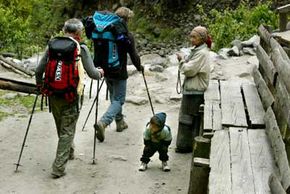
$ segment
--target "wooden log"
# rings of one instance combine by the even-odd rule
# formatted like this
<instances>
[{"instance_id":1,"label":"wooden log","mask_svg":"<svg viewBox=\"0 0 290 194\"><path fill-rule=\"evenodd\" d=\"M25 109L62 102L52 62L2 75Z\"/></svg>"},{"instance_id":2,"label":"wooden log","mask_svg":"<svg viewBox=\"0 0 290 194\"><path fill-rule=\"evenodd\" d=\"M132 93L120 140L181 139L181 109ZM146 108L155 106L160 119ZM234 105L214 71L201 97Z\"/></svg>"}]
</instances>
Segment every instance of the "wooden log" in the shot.
<instances>
[{"instance_id":1,"label":"wooden log","mask_svg":"<svg viewBox=\"0 0 290 194\"><path fill-rule=\"evenodd\" d=\"M20 92L31 94L35 94L37 93L36 86L35 84L24 82L17 81L5 78L1 78L0 76L0 89L6 90L10 90Z\"/></svg>"},{"instance_id":2,"label":"wooden log","mask_svg":"<svg viewBox=\"0 0 290 194\"><path fill-rule=\"evenodd\" d=\"M278 49L279 53L280 54L276 53L277 54L282 57L283 61L284 59L289 66L290 60L287 53L286 52L278 42L272 37L270 40L270 44L272 51L276 49ZM272 55L273 57L273 52ZM276 65L275 63L274 65Z\"/></svg>"},{"instance_id":3,"label":"wooden log","mask_svg":"<svg viewBox=\"0 0 290 194\"><path fill-rule=\"evenodd\" d=\"M271 193L276 194L286 194L286 193L279 180L275 175L276 174L271 174L269 177L268 183L271 190Z\"/></svg>"},{"instance_id":4,"label":"wooden log","mask_svg":"<svg viewBox=\"0 0 290 194\"><path fill-rule=\"evenodd\" d=\"M4 68L8 69L13 72L21 75L28 76L27 74L23 73L23 72L16 69L3 61L0 60L0 66L1 64Z\"/></svg>"},{"instance_id":5,"label":"wooden log","mask_svg":"<svg viewBox=\"0 0 290 194\"><path fill-rule=\"evenodd\" d=\"M229 135L227 130L221 130L215 132L213 137L211 140L210 164L210 171L208 187L208 193L211 194L215 194L219 193L226 194L232 194L232 189L231 191L232 186L231 175L230 151L229 139Z\"/></svg>"},{"instance_id":6,"label":"wooden log","mask_svg":"<svg viewBox=\"0 0 290 194\"><path fill-rule=\"evenodd\" d=\"M248 129L249 148L250 152L252 169L253 171L255 190L256 193L271 194L269 185L268 184L268 178L271 174L272 173L277 173L278 171L273 155L273 150L272 150L270 142L264 129Z\"/></svg>"},{"instance_id":7,"label":"wooden log","mask_svg":"<svg viewBox=\"0 0 290 194\"><path fill-rule=\"evenodd\" d=\"M259 69L262 69L264 73L264 74L272 85L275 86L276 79L277 75L277 72L270 58L265 51L259 44L256 51L257 57L259 60L259 65L260 63Z\"/></svg>"},{"instance_id":8,"label":"wooden log","mask_svg":"<svg viewBox=\"0 0 290 194\"><path fill-rule=\"evenodd\" d=\"M205 132L204 134L203 132L203 137L209 139L211 139L213 137L214 133L215 132Z\"/></svg>"},{"instance_id":9,"label":"wooden log","mask_svg":"<svg viewBox=\"0 0 290 194\"><path fill-rule=\"evenodd\" d=\"M262 25L260 25L258 29L258 33L261 38L262 41L261 42L262 44L261 45L266 52L269 53L270 49L270 41L271 35L266 28Z\"/></svg>"},{"instance_id":10,"label":"wooden log","mask_svg":"<svg viewBox=\"0 0 290 194\"><path fill-rule=\"evenodd\" d=\"M287 24L288 20L287 18L288 14L290 11L290 4L288 4L277 8L277 10L279 14L279 25L280 31L285 31L286 29Z\"/></svg>"},{"instance_id":11,"label":"wooden log","mask_svg":"<svg viewBox=\"0 0 290 194\"><path fill-rule=\"evenodd\" d=\"M271 92L267 86L262 76L256 67L253 71L253 75L256 86L262 101L263 106L265 110L272 106L275 100Z\"/></svg>"},{"instance_id":12,"label":"wooden log","mask_svg":"<svg viewBox=\"0 0 290 194\"><path fill-rule=\"evenodd\" d=\"M274 49L273 52L272 58L274 63L277 68L278 74L281 79L286 87L288 92L290 92L290 77L288 72L290 72L290 64L286 64L288 63L284 60L282 58L278 49Z\"/></svg>"},{"instance_id":13,"label":"wooden log","mask_svg":"<svg viewBox=\"0 0 290 194\"><path fill-rule=\"evenodd\" d=\"M280 176L281 176L281 182L283 187L286 191L290 191L290 172L289 165L286 153L285 146L284 142L283 142L281 134L278 126L276 120L275 115L271 107L269 107L265 115L265 119L264 119L266 127L266 131L270 140L273 149L274 157L278 167Z\"/></svg>"},{"instance_id":14,"label":"wooden log","mask_svg":"<svg viewBox=\"0 0 290 194\"><path fill-rule=\"evenodd\" d=\"M241 87L240 83L224 81L221 81L220 84L221 91L221 95L222 125L225 126L248 127L245 111L245 109L241 92Z\"/></svg>"},{"instance_id":15,"label":"wooden log","mask_svg":"<svg viewBox=\"0 0 290 194\"><path fill-rule=\"evenodd\" d=\"M33 76L34 74L35 73L31 71L26 69L25 68L14 63L6 59L2 56L0 56L0 60L5 62L7 64L20 71L30 76Z\"/></svg>"},{"instance_id":16,"label":"wooden log","mask_svg":"<svg viewBox=\"0 0 290 194\"><path fill-rule=\"evenodd\" d=\"M274 112L279 112L277 111L281 112L279 113L282 118L279 119L277 118L278 124L280 128L282 135L283 139L285 139L288 128L290 125L290 96L284 84L280 78L279 76L278 79L276 89L276 103L280 105L276 106L274 106ZM275 115L277 116L277 114Z\"/></svg>"},{"instance_id":17,"label":"wooden log","mask_svg":"<svg viewBox=\"0 0 290 194\"><path fill-rule=\"evenodd\" d=\"M209 161L210 143L210 139L205 138L200 136L198 136L194 138L193 148L192 159L191 167L190 180L188 193L191 194L201 194L206 193L208 184L209 166Z\"/></svg>"},{"instance_id":18,"label":"wooden log","mask_svg":"<svg viewBox=\"0 0 290 194\"><path fill-rule=\"evenodd\" d=\"M250 123L251 128L260 128L265 126L263 119L265 114L262 103L258 94L258 92L256 86L252 84L243 84L242 87L242 89L246 105Z\"/></svg>"},{"instance_id":19,"label":"wooden log","mask_svg":"<svg viewBox=\"0 0 290 194\"><path fill-rule=\"evenodd\" d=\"M193 151L194 157L205 158L209 158L210 148L210 139L205 138L201 136L198 136L194 138L193 148L194 152Z\"/></svg>"},{"instance_id":20,"label":"wooden log","mask_svg":"<svg viewBox=\"0 0 290 194\"><path fill-rule=\"evenodd\" d=\"M251 163L250 153L249 146L247 131L247 129L230 127L229 129L230 141L230 150L232 173L232 190L234 194L236 192L241 193L254 194L255 192L253 173Z\"/></svg>"}]
</instances>

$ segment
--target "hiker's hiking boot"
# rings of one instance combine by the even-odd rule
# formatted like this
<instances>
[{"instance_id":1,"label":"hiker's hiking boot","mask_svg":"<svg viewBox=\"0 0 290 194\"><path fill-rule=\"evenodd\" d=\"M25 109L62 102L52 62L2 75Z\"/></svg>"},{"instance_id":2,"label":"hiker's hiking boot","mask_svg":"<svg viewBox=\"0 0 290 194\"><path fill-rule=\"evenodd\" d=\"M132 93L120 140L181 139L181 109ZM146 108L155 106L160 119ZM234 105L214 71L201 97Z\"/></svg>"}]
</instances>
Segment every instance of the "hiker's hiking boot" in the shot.
<instances>
[{"instance_id":1,"label":"hiker's hiking boot","mask_svg":"<svg viewBox=\"0 0 290 194\"><path fill-rule=\"evenodd\" d=\"M166 172L170 171L170 167L168 166L167 162L163 161L162 164L162 170Z\"/></svg>"},{"instance_id":2,"label":"hiker's hiking boot","mask_svg":"<svg viewBox=\"0 0 290 194\"><path fill-rule=\"evenodd\" d=\"M100 121L98 123L94 125L95 131L96 131L96 135L97 139L101 142L103 142L105 138L105 129L107 125L104 123Z\"/></svg>"},{"instance_id":3,"label":"hiker's hiking boot","mask_svg":"<svg viewBox=\"0 0 290 194\"><path fill-rule=\"evenodd\" d=\"M143 162L142 162L139 168L139 171L145 171L147 168L147 164Z\"/></svg>"},{"instance_id":4,"label":"hiker's hiking boot","mask_svg":"<svg viewBox=\"0 0 290 194\"><path fill-rule=\"evenodd\" d=\"M68 157L69 160L74 160L75 158L74 153L74 149L71 147L69 155L69 159Z\"/></svg>"},{"instance_id":5,"label":"hiker's hiking boot","mask_svg":"<svg viewBox=\"0 0 290 194\"><path fill-rule=\"evenodd\" d=\"M57 179L61 177L66 175L66 173L64 172L59 173L61 172L53 172L52 171L51 176L53 179Z\"/></svg>"},{"instance_id":6,"label":"hiker's hiking boot","mask_svg":"<svg viewBox=\"0 0 290 194\"><path fill-rule=\"evenodd\" d=\"M116 131L118 132L122 132L123 130L128 128L128 126L126 122L125 123L124 119L120 119L122 120L116 121Z\"/></svg>"}]
</instances>

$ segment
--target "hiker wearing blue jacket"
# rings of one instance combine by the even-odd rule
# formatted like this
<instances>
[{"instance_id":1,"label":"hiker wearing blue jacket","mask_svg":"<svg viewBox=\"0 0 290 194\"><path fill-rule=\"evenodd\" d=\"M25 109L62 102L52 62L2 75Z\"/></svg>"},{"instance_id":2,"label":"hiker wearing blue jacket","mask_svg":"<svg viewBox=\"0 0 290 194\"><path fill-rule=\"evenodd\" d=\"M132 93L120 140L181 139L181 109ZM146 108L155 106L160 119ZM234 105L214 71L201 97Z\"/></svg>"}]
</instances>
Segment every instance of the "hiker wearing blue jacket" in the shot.
<instances>
[{"instance_id":1,"label":"hiker wearing blue jacket","mask_svg":"<svg viewBox=\"0 0 290 194\"><path fill-rule=\"evenodd\" d=\"M135 47L135 41L133 35L128 31L124 36L123 41L118 41L117 46L118 55L121 69L117 71L105 71L105 79L109 92L110 99L111 103L107 110L100 119L94 126L97 132L96 135L97 139L101 142L103 142L105 138L105 128L109 125L115 120L116 124L116 131L121 132L128 127L128 126L124 119L124 115L122 113L122 108L125 101L126 93L127 80L128 76L127 67L127 55L128 53L133 64L139 72L143 72L144 69L140 62L140 58ZM133 11L125 7L121 7L116 10L115 14L119 16L122 20L127 28L127 23L129 18L133 16Z\"/></svg>"},{"instance_id":2,"label":"hiker wearing blue jacket","mask_svg":"<svg viewBox=\"0 0 290 194\"><path fill-rule=\"evenodd\" d=\"M156 114L151 118L149 123L147 125L143 135L144 139L144 143L145 147L144 148L142 157L140 158L141 164L139 168L139 171L144 171L147 169L147 165L149 162L151 157L157 152L159 153L159 158L162 162L162 170L165 171L170 171L170 169L167 163L168 159L169 159L168 152L168 148L172 140L172 136L171 131L169 126L165 125L166 119L166 114L162 112Z\"/></svg>"}]
</instances>

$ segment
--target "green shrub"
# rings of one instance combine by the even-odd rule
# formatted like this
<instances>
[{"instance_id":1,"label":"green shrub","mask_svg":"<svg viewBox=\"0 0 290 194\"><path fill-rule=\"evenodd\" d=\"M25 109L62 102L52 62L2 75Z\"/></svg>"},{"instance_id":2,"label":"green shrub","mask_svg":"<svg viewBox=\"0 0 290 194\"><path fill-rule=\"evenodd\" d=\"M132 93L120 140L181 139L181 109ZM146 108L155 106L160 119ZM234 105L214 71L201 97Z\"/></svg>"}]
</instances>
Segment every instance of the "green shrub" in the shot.
<instances>
[{"instance_id":1,"label":"green shrub","mask_svg":"<svg viewBox=\"0 0 290 194\"><path fill-rule=\"evenodd\" d=\"M270 25L274 28L277 28L278 21L278 17L274 12L270 10L270 4L260 4L253 8L249 8L245 3L241 3L239 7L235 10L226 9L222 12L215 10L210 11L209 16L208 14L206 19L204 16L205 23L208 27L211 35L215 44L213 49L216 51L224 47L229 47L231 42L235 39L243 40L247 40L252 36L257 33L257 30L260 24ZM202 7L199 7L200 12L203 12Z\"/></svg>"}]
</instances>

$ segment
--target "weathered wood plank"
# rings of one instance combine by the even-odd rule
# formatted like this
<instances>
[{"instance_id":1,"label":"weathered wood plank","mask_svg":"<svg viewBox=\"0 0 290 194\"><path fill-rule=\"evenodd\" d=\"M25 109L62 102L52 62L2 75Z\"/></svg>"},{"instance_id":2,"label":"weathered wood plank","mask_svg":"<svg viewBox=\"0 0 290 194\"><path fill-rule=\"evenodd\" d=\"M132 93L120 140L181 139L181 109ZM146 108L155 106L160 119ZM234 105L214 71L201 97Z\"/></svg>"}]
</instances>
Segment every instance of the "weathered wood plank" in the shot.
<instances>
[{"instance_id":1,"label":"weathered wood plank","mask_svg":"<svg viewBox=\"0 0 290 194\"><path fill-rule=\"evenodd\" d=\"M222 120L222 125L224 126L228 126L247 127L247 123L244 105L242 96L241 91L241 87L240 83L230 82L226 81L222 81L220 82L221 94L221 100Z\"/></svg>"},{"instance_id":2,"label":"weathered wood plank","mask_svg":"<svg viewBox=\"0 0 290 194\"><path fill-rule=\"evenodd\" d=\"M248 135L252 165L253 173L254 177L255 191L257 193L270 194L270 188L268 184L268 177L269 177L271 173L276 173L278 169L277 168L274 160L272 151L271 146L266 133L264 129L259 129L251 130L253 129L248 129Z\"/></svg>"},{"instance_id":3,"label":"weathered wood plank","mask_svg":"<svg viewBox=\"0 0 290 194\"><path fill-rule=\"evenodd\" d=\"M283 60L285 60L289 66L289 64L290 60L287 54L280 44L277 42L278 41L274 39L276 38L271 37L270 41L270 45L273 52L274 50L274 49L278 49L278 52L281 53L277 55L280 56L281 56ZM272 59L273 57L273 53L272 54ZM274 65L276 65L275 63Z\"/></svg>"},{"instance_id":4,"label":"weathered wood plank","mask_svg":"<svg viewBox=\"0 0 290 194\"><path fill-rule=\"evenodd\" d=\"M230 158L229 138L228 131L226 130L215 131L214 135L211 140L210 164L210 171L208 188L209 190L209 194L232 194L231 188L232 186L231 179Z\"/></svg>"},{"instance_id":5,"label":"weathered wood plank","mask_svg":"<svg viewBox=\"0 0 290 194\"><path fill-rule=\"evenodd\" d=\"M265 46L269 47L270 45L270 41L271 35L266 28L262 25L260 25L258 29L258 33L261 38L266 44L267 45L262 45L264 49L268 54L267 50L268 52L267 48L264 47Z\"/></svg>"},{"instance_id":6,"label":"weathered wood plank","mask_svg":"<svg viewBox=\"0 0 290 194\"><path fill-rule=\"evenodd\" d=\"M230 153L231 157L232 175L232 193L255 194L254 181L252 169L250 157L249 143L248 140L247 129L230 127L229 131L230 139Z\"/></svg>"},{"instance_id":7,"label":"weathered wood plank","mask_svg":"<svg viewBox=\"0 0 290 194\"><path fill-rule=\"evenodd\" d=\"M204 108L204 114L203 131L212 131L213 127L213 101L205 101Z\"/></svg>"},{"instance_id":8,"label":"weathered wood plank","mask_svg":"<svg viewBox=\"0 0 290 194\"><path fill-rule=\"evenodd\" d=\"M251 127L257 128L258 127L264 127L264 121L263 121L265 113L262 103L258 94L258 92L256 86L251 84L243 84L242 87L246 105L249 116Z\"/></svg>"},{"instance_id":9,"label":"weathered wood plank","mask_svg":"<svg viewBox=\"0 0 290 194\"><path fill-rule=\"evenodd\" d=\"M271 193L276 194L286 194L286 193L280 182L277 177L273 174L271 174L269 178L268 184L269 184L271 191Z\"/></svg>"},{"instance_id":10,"label":"weathered wood plank","mask_svg":"<svg viewBox=\"0 0 290 194\"><path fill-rule=\"evenodd\" d=\"M222 130L222 120L220 104L219 102L214 102L212 107L213 109L212 108L213 112L213 131L220 130Z\"/></svg>"},{"instance_id":11,"label":"weathered wood plank","mask_svg":"<svg viewBox=\"0 0 290 194\"><path fill-rule=\"evenodd\" d=\"M286 134L286 130L288 129L287 125L290 126L290 96L284 84L280 78L279 76L278 79L276 87L276 103L279 103L279 111L281 111L284 118L283 119L288 123L285 123L285 127L281 128L280 126L281 131L283 131L282 135L284 138ZM284 128L286 129L283 129Z\"/></svg>"},{"instance_id":12,"label":"weathered wood plank","mask_svg":"<svg viewBox=\"0 0 290 194\"><path fill-rule=\"evenodd\" d=\"M285 13L290 12L290 4L288 4L277 8L277 11L280 13Z\"/></svg>"},{"instance_id":13,"label":"weathered wood plank","mask_svg":"<svg viewBox=\"0 0 290 194\"><path fill-rule=\"evenodd\" d=\"M222 129L221 118L221 113L220 102L218 101L207 101L205 102L204 111L204 120L203 125L204 131L220 130Z\"/></svg>"},{"instance_id":14,"label":"weathered wood plank","mask_svg":"<svg viewBox=\"0 0 290 194\"><path fill-rule=\"evenodd\" d=\"M273 149L274 157L278 167L281 178L281 182L284 189L290 191L290 171L284 143L278 126L276 120L274 113L271 107L270 106L266 112L264 121L266 126L266 131L268 135Z\"/></svg>"},{"instance_id":15,"label":"weathered wood plank","mask_svg":"<svg viewBox=\"0 0 290 194\"><path fill-rule=\"evenodd\" d=\"M282 58L278 49L274 49L273 52L272 58L275 65L277 69L279 77L282 79L286 87L288 92L290 92L290 78L289 74L290 70L290 64L286 64L288 63L284 60Z\"/></svg>"},{"instance_id":16,"label":"weathered wood plank","mask_svg":"<svg viewBox=\"0 0 290 194\"><path fill-rule=\"evenodd\" d=\"M269 81L272 85L275 85L276 78L277 74L277 72L270 58L265 51L261 46L262 45L258 45L256 50L257 58L259 59L260 67Z\"/></svg>"},{"instance_id":17,"label":"weathered wood plank","mask_svg":"<svg viewBox=\"0 0 290 194\"><path fill-rule=\"evenodd\" d=\"M257 88L262 101L263 106L266 111L268 107L272 106L272 105L274 102L275 101L273 96L266 84L262 76L258 70L256 67L253 71L253 75L255 83Z\"/></svg>"},{"instance_id":18,"label":"weathered wood plank","mask_svg":"<svg viewBox=\"0 0 290 194\"><path fill-rule=\"evenodd\" d=\"M220 97L219 84L218 80L210 80L209 85L207 89L204 94L204 97L205 101L214 101L212 100L220 101Z\"/></svg>"}]
</instances>

